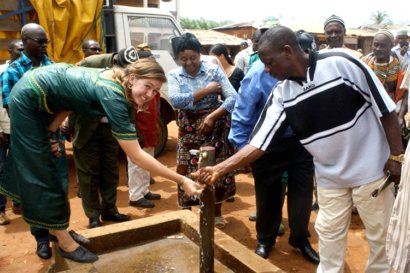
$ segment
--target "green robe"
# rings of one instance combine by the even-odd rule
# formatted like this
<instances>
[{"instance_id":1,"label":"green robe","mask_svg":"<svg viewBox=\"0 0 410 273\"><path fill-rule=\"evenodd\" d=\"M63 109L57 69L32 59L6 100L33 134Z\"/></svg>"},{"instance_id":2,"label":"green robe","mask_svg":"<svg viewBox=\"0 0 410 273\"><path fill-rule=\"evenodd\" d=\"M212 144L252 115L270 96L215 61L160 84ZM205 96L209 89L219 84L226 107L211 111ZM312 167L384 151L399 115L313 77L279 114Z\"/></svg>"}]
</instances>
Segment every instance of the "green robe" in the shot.
<instances>
[{"instance_id":1,"label":"green robe","mask_svg":"<svg viewBox=\"0 0 410 273\"><path fill-rule=\"evenodd\" d=\"M24 220L31 226L48 229L68 229L70 212L68 194L68 173L65 155L56 159L52 154L47 132L48 125L56 113L63 111L70 111L85 116L107 116L111 126L112 134L116 139L127 140L136 140L135 128L131 125L128 113L128 102L125 97L123 88L115 82L100 78L98 74L104 70L86 68L63 64L56 64L42 68L30 69L14 87L9 100L9 106L11 118L11 138L9 154L6 162L3 180L0 186L1 193L21 203Z\"/></svg>"}]
</instances>

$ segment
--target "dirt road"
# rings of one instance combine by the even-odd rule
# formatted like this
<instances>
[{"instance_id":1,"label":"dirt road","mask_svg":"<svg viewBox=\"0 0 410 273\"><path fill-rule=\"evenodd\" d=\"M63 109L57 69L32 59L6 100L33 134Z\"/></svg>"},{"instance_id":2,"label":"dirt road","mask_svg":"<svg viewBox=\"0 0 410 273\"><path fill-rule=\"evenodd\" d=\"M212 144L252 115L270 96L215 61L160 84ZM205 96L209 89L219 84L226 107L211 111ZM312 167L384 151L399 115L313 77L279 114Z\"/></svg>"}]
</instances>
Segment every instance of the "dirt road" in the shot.
<instances>
[{"instance_id":1,"label":"dirt road","mask_svg":"<svg viewBox=\"0 0 410 273\"><path fill-rule=\"evenodd\" d=\"M6 214L11 220L11 224L4 226L0 226L0 272L45 272L51 260L42 260L36 254L36 244L34 239L30 234L28 226L19 215L14 215L11 209L11 200L7 202ZM237 176L237 195L234 203L225 203L222 208L227 225L223 232L232 237L253 251L256 246L256 240L255 223L248 220L248 214L255 211L255 202L253 180L251 174L242 174ZM118 196L117 205L121 213L129 214L132 220L178 210L176 184L155 176L157 183L150 187L151 192L162 194L162 200L155 201L156 207L152 209L139 209L128 206L128 189L126 185L125 160L122 160L120 171L120 184L118 188ZM286 204L284 210L284 224L286 228L286 233L278 239L276 244L270 253L268 260L287 272L315 272L316 266L306 261L297 249L292 248L288 243L289 233ZM364 227L358 215L353 215L349 233L348 247L346 255L346 261L345 272L364 272L369 250L365 237ZM70 198L71 210L70 229L81 230L88 228L88 220L83 211L80 199L76 195L77 189L72 155L72 151L68 144L68 161L70 169ZM175 154L177 131L176 125L173 121L169 126L169 138L167 146L159 160L165 165L174 170L176 165ZM313 211L309 229L312 235L310 240L314 249L318 250L317 235L314 228L317 212ZM108 225L113 223L103 223Z\"/></svg>"}]
</instances>

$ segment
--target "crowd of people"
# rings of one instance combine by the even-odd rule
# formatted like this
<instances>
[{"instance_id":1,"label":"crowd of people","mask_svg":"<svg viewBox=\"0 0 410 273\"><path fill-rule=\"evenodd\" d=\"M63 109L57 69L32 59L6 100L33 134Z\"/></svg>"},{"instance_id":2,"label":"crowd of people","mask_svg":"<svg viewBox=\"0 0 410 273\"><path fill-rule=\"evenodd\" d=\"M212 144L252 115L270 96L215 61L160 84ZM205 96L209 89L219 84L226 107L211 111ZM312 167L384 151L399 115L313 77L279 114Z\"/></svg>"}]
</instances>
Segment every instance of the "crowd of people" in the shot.
<instances>
[{"instance_id":1,"label":"crowd of people","mask_svg":"<svg viewBox=\"0 0 410 273\"><path fill-rule=\"evenodd\" d=\"M0 82L3 107L0 111L0 225L11 223L5 214L6 196L12 198L12 212L23 216L37 242L37 255L45 260L51 257L50 240L58 240L60 256L79 262L93 262L99 258L81 245L87 239L72 231L68 231L70 210L67 198L69 181L64 141L72 141L79 196L90 228L99 228L106 221L122 222L130 220L130 216L119 213L116 203L119 174L118 153L120 146L128 158L129 206L153 208L162 195L150 192L149 185L155 182L150 173L164 177L178 184L178 204L183 210L200 205L200 195L206 184L212 184L215 189L215 227L223 229L226 224L221 210L223 202L233 202L236 191L235 176L238 172L252 172L255 182L256 211L248 219L256 221L257 243L255 253L266 260L279 235L283 234L282 207L287 199L290 233L289 244L298 249L307 260L318 265L317 272L343 272L348 230L354 205L365 225L370 251L366 272L409 272L409 250L403 251L403 241L409 236L404 228L410 225L407 213L409 204L408 166L404 165L405 151L410 133L407 127L410 52L407 30L400 30L395 37L389 30L380 30L374 37L372 53L365 55L344 45L346 27L342 18L332 15L324 23L325 45L316 35L300 30L295 32L284 26L274 17L263 20L259 29L252 35L252 44L245 39L240 45L241 51L233 61L225 44L215 44L207 55L203 55L200 41L190 32L179 37L175 49L181 67L170 71L167 75L154 58L148 44L125 48L116 53L103 54L98 41L86 40L83 44L84 59L75 65L55 64L46 55L48 40L46 31L38 24L26 24L21 31L22 40L14 40L10 45L10 60L0 68ZM168 85L171 104L177 111L178 137L176 174L153 158L157 140L159 90L166 81ZM198 150L204 146L213 146L216 152L216 166L198 169ZM308 227L312 209L319 209L315 227L319 237L319 255L311 246ZM375 191L388 184L392 189Z\"/></svg>"}]
</instances>

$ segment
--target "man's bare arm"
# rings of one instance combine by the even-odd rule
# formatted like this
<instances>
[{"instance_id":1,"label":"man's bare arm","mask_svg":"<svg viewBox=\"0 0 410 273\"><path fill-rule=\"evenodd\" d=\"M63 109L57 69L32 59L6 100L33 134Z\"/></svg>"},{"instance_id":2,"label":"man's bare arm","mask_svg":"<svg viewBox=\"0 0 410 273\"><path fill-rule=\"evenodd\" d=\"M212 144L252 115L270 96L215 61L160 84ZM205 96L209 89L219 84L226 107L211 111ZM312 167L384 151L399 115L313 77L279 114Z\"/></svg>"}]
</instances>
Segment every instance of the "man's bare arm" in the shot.
<instances>
[{"instance_id":1,"label":"man's bare arm","mask_svg":"<svg viewBox=\"0 0 410 273\"><path fill-rule=\"evenodd\" d=\"M390 149L390 154L396 156L404 153L404 150L401 138L401 133L396 113L397 112L393 111L381 118L380 119L386 135ZM384 169L385 171L390 170L391 179L393 182L398 183L400 182L401 169L401 165L399 162L389 159L386 163Z\"/></svg>"},{"instance_id":2,"label":"man's bare arm","mask_svg":"<svg viewBox=\"0 0 410 273\"><path fill-rule=\"evenodd\" d=\"M233 156L215 166L201 169L199 172L195 173L194 177L198 177L201 183L211 184L217 181L219 177L249 164L253 162L265 154L265 151L256 148L248 144L246 146Z\"/></svg>"}]
</instances>

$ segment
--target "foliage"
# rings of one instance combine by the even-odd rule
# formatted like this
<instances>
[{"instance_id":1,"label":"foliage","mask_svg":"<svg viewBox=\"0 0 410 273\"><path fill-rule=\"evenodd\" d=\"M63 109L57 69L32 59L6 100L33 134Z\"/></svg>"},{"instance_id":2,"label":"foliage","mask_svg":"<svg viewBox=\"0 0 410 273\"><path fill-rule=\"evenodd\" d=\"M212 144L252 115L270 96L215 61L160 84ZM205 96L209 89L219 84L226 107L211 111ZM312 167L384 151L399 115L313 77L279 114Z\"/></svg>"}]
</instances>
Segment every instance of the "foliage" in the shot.
<instances>
[{"instance_id":1,"label":"foliage","mask_svg":"<svg viewBox=\"0 0 410 273\"><path fill-rule=\"evenodd\" d=\"M201 17L200 19L190 19L187 17L181 17L180 20L180 24L183 29L210 29L225 25L235 23L229 20L221 21L219 23L211 20L205 20L205 19Z\"/></svg>"},{"instance_id":2,"label":"foliage","mask_svg":"<svg viewBox=\"0 0 410 273\"><path fill-rule=\"evenodd\" d=\"M370 21L371 20L373 24L380 25L392 25L393 23L393 22L390 17L385 11L381 11L377 10L376 13L373 12L370 17Z\"/></svg>"}]
</instances>

